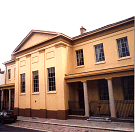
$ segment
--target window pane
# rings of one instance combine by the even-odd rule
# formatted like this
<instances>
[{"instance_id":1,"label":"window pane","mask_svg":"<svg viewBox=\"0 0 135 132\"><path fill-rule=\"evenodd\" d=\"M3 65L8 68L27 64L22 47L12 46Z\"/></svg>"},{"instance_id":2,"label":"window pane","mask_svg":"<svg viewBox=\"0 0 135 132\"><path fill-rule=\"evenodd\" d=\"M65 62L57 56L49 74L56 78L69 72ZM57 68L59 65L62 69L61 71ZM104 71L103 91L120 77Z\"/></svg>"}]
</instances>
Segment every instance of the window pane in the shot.
<instances>
[{"instance_id":1,"label":"window pane","mask_svg":"<svg viewBox=\"0 0 135 132\"><path fill-rule=\"evenodd\" d=\"M79 66L84 65L83 52L82 48L81 50L76 51L76 56L77 66Z\"/></svg>"},{"instance_id":2,"label":"window pane","mask_svg":"<svg viewBox=\"0 0 135 132\"><path fill-rule=\"evenodd\" d=\"M117 40L117 45L118 49L119 57L120 58L128 56L130 56L129 50L127 37L123 37L125 38L121 38Z\"/></svg>"},{"instance_id":3,"label":"window pane","mask_svg":"<svg viewBox=\"0 0 135 132\"><path fill-rule=\"evenodd\" d=\"M33 71L33 91L35 92L39 92L39 84L38 75L38 71Z\"/></svg>"},{"instance_id":4,"label":"window pane","mask_svg":"<svg viewBox=\"0 0 135 132\"><path fill-rule=\"evenodd\" d=\"M105 61L104 52L103 48L103 44L98 44L100 45L95 45L95 50L96 62Z\"/></svg>"},{"instance_id":5,"label":"window pane","mask_svg":"<svg viewBox=\"0 0 135 132\"><path fill-rule=\"evenodd\" d=\"M108 87L107 80L103 79L102 80L98 80L98 84L99 92L100 100L109 100L108 89Z\"/></svg>"},{"instance_id":6,"label":"window pane","mask_svg":"<svg viewBox=\"0 0 135 132\"><path fill-rule=\"evenodd\" d=\"M123 77L121 78L122 80L123 91L124 95L124 99L127 100L133 100L134 96L134 76L126 76L128 77Z\"/></svg>"},{"instance_id":7,"label":"window pane","mask_svg":"<svg viewBox=\"0 0 135 132\"><path fill-rule=\"evenodd\" d=\"M49 67L48 72L50 71L50 74L48 74L48 79L49 91L55 91L55 68L53 67L54 68L50 68Z\"/></svg>"},{"instance_id":8,"label":"window pane","mask_svg":"<svg viewBox=\"0 0 135 132\"><path fill-rule=\"evenodd\" d=\"M25 93L25 73L20 75L21 79L21 93Z\"/></svg>"}]
</instances>

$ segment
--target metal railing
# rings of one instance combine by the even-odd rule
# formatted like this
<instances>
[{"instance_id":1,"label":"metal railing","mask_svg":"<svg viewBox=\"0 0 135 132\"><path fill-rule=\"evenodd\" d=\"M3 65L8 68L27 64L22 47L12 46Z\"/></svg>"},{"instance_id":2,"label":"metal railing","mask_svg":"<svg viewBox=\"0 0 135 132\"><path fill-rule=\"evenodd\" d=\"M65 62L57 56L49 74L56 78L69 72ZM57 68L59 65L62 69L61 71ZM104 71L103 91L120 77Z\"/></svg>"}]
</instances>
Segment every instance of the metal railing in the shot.
<instances>
[{"instance_id":1,"label":"metal railing","mask_svg":"<svg viewBox=\"0 0 135 132\"><path fill-rule=\"evenodd\" d=\"M115 100L115 104L116 110L117 118L121 118L132 119L134 118L134 101L132 100L126 100L128 101L122 100L117 100L116 102Z\"/></svg>"},{"instance_id":2,"label":"metal railing","mask_svg":"<svg viewBox=\"0 0 135 132\"><path fill-rule=\"evenodd\" d=\"M117 118L132 119L134 118L134 101L132 100L127 101L121 100L116 100L115 103L116 112ZM90 101L89 104L90 116L106 116L110 117L111 116L110 111L110 105L109 101ZM70 114L80 115L84 115L85 111L85 107L82 108L83 105L84 107L84 103L82 103L78 101L71 101L67 102L69 103L69 110Z\"/></svg>"}]
</instances>

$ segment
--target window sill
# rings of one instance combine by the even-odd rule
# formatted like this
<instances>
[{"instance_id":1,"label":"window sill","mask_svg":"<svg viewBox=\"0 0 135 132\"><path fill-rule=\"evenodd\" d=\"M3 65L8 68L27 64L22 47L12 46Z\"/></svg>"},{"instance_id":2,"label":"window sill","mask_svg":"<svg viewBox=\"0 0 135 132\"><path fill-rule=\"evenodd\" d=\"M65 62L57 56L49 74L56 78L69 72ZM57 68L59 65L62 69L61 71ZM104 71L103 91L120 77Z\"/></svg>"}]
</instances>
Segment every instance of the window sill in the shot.
<instances>
[{"instance_id":1,"label":"window sill","mask_svg":"<svg viewBox=\"0 0 135 132\"><path fill-rule=\"evenodd\" d=\"M86 66L82 65L81 66L77 66L76 69L78 68L82 68Z\"/></svg>"},{"instance_id":2,"label":"window sill","mask_svg":"<svg viewBox=\"0 0 135 132\"><path fill-rule=\"evenodd\" d=\"M26 95L26 93L20 93L20 96L22 96Z\"/></svg>"},{"instance_id":3,"label":"window sill","mask_svg":"<svg viewBox=\"0 0 135 132\"><path fill-rule=\"evenodd\" d=\"M96 62L95 65L103 64L107 63L104 61L100 61L102 62Z\"/></svg>"},{"instance_id":4,"label":"window sill","mask_svg":"<svg viewBox=\"0 0 135 132\"><path fill-rule=\"evenodd\" d=\"M39 95L39 92L35 92L33 93L31 94L33 95Z\"/></svg>"},{"instance_id":5,"label":"window sill","mask_svg":"<svg viewBox=\"0 0 135 132\"><path fill-rule=\"evenodd\" d=\"M47 94L56 94L58 92L54 91L48 91Z\"/></svg>"},{"instance_id":6,"label":"window sill","mask_svg":"<svg viewBox=\"0 0 135 132\"><path fill-rule=\"evenodd\" d=\"M131 57L129 56L127 57L119 58L118 61L129 59L131 59Z\"/></svg>"}]
</instances>

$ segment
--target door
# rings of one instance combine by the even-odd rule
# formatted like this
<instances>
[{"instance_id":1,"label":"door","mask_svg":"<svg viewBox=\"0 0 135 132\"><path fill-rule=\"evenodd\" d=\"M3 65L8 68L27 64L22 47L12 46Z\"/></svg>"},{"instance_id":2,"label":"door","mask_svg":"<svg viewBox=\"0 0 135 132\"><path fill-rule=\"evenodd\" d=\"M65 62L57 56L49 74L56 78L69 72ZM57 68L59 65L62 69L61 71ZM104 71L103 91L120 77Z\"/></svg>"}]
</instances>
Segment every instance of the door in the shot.
<instances>
[{"instance_id":1,"label":"door","mask_svg":"<svg viewBox=\"0 0 135 132\"><path fill-rule=\"evenodd\" d=\"M78 90L79 96L79 103L80 109L84 109L84 93L83 88L79 88Z\"/></svg>"}]
</instances>

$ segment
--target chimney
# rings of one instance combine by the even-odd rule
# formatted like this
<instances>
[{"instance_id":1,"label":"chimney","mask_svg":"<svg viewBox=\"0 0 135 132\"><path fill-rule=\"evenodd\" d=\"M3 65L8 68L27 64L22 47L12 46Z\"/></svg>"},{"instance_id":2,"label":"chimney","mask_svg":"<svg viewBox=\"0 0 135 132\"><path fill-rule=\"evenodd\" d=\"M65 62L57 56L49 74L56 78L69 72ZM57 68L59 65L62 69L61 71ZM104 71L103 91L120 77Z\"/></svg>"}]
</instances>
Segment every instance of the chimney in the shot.
<instances>
[{"instance_id":1,"label":"chimney","mask_svg":"<svg viewBox=\"0 0 135 132\"><path fill-rule=\"evenodd\" d=\"M86 32L86 30L82 25L80 29L80 34L82 34Z\"/></svg>"}]
</instances>

